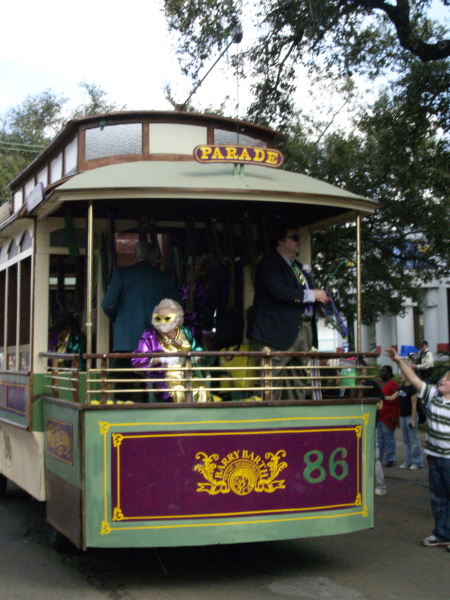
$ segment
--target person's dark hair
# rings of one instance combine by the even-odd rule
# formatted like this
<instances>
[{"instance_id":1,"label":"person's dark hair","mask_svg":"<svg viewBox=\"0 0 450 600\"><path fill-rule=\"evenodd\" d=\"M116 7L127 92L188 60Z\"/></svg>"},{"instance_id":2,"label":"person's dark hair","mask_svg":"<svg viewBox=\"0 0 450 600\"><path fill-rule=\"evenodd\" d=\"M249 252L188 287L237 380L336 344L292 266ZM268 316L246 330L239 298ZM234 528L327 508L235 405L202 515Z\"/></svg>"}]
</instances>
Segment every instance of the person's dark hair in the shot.
<instances>
[{"instance_id":1,"label":"person's dark hair","mask_svg":"<svg viewBox=\"0 0 450 600\"><path fill-rule=\"evenodd\" d=\"M143 240L138 242L135 247L135 255L137 260L146 260L152 262L158 258L155 253L151 244L147 241Z\"/></svg>"},{"instance_id":2,"label":"person's dark hair","mask_svg":"<svg viewBox=\"0 0 450 600\"><path fill-rule=\"evenodd\" d=\"M387 370L386 371L391 378L393 375L393 370L391 366L389 365L384 365L380 368Z\"/></svg>"},{"instance_id":3,"label":"person's dark hair","mask_svg":"<svg viewBox=\"0 0 450 600\"><path fill-rule=\"evenodd\" d=\"M421 343L421 345L425 345L428 346L428 342L425 340L424 339Z\"/></svg>"},{"instance_id":4,"label":"person's dark hair","mask_svg":"<svg viewBox=\"0 0 450 600\"><path fill-rule=\"evenodd\" d=\"M49 330L53 331L60 332L64 330L69 330L73 333L78 333L81 329L79 321L73 314L68 311L59 311L54 314L52 323Z\"/></svg>"},{"instance_id":5,"label":"person's dark hair","mask_svg":"<svg viewBox=\"0 0 450 600\"><path fill-rule=\"evenodd\" d=\"M273 247L277 246L279 241L283 240L286 236L289 230L298 229L298 226L294 223L283 220L275 223L272 229L271 239Z\"/></svg>"}]
</instances>

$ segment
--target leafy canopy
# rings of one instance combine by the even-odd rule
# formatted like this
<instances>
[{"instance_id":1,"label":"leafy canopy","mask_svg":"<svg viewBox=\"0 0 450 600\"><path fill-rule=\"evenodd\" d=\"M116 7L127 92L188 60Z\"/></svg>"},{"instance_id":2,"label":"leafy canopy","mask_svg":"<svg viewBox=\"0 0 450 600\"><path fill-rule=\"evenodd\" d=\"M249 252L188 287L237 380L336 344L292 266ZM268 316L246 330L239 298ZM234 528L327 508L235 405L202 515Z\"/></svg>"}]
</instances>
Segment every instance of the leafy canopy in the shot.
<instances>
[{"instance_id":1,"label":"leafy canopy","mask_svg":"<svg viewBox=\"0 0 450 600\"><path fill-rule=\"evenodd\" d=\"M76 108L71 110L66 110L68 99L61 95L54 94L51 90L47 90L38 95L26 97L22 103L15 107L10 108L4 115L0 116L0 189L4 188L51 140L64 125L69 120L80 116L114 111L123 108L114 103L107 101L105 91L97 85L82 82L78 85L83 89L87 97L86 101ZM0 202L8 199L7 194L3 191Z\"/></svg>"},{"instance_id":2,"label":"leafy canopy","mask_svg":"<svg viewBox=\"0 0 450 600\"><path fill-rule=\"evenodd\" d=\"M438 61L429 66L410 59L398 80L381 92L371 107L358 109L351 132L326 130L326 125L300 113L292 126L285 151L287 167L349 189L358 194L378 200L380 207L375 214L362 219L363 320L367 323L374 322L379 314L398 314L402 312L405 298L420 301L420 283L448 277L450 261L450 235L448 229L448 215L450 211L450 142L448 134L450 107L450 95L444 91L450 89L450 71L448 61ZM354 225L345 225L317 234L314 241L315 273L319 283L330 287L339 304L350 314L355 314L355 266L356 254Z\"/></svg>"},{"instance_id":3,"label":"leafy canopy","mask_svg":"<svg viewBox=\"0 0 450 600\"><path fill-rule=\"evenodd\" d=\"M201 68L225 47L232 28L239 24L244 27L244 39L250 34L251 44L234 59L235 66L253 81L254 102L249 109L249 119L266 124L276 123L284 124L294 111L292 97L295 92L299 65L307 66L311 71L319 69L335 74L348 76L357 73L373 78L393 69L406 53L425 63L444 59L450 56L450 35L444 27L430 20L432 0L398 0L390 2L379 0L259 0L255 3L244 3L240 0L165 0L164 5L169 29L179 35L178 51L184 73L198 81ZM450 5L449 0L438 0L442 12Z\"/></svg>"}]
</instances>

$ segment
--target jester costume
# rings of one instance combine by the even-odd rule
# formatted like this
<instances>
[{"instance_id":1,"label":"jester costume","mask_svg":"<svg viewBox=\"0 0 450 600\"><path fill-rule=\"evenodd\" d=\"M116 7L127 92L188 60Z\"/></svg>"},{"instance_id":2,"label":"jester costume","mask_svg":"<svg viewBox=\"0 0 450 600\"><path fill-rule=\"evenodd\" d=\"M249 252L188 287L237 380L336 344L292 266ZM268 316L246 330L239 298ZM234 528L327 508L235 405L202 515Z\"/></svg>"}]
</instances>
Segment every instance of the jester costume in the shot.
<instances>
[{"instance_id":1,"label":"jester costume","mask_svg":"<svg viewBox=\"0 0 450 600\"><path fill-rule=\"evenodd\" d=\"M140 338L136 353L168 352L166 353L177 352L202 351L191 332L187 327L182 326L177 328L177 333L174 339L153 328L146 329ZM162 365L147 372L147 377L157 379L153 383L153 389L164 390L156 392L158 399L164 402L185 402L184 371L180 370L180 366L184 366L185 359L181 356L178 363L174 365ZM205 388L204 380L197 383L193 381L192 389L195 402L204 402L209 401L209 391ZM150 358L131 358L132 365L137 368L149 368ZM193 369L192 376L204 379L201 372ZM195 366L195 357L191 360Z\"/></svg>"}]
</instances>

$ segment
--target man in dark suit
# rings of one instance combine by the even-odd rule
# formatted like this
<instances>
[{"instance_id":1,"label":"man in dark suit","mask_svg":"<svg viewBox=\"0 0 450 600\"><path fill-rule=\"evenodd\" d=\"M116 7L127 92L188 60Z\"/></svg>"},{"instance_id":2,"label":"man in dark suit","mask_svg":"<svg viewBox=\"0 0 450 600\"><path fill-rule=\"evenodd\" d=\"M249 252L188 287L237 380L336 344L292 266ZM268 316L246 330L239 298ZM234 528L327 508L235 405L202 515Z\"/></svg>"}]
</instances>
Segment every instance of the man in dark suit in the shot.
<instances>
[{"instance_id":1,"label":"man in dark suit","mask_svg":"<svg viewBox=\"0 0 450 600\"><path fill-rule=\"evenodd\" d=\"M308 274L302 270L303 266L295 257L299 254L301 237L297 228L282 224L274 232L275 251L263 257L257 269L255 295L249 318L249 324L247 334L253 346L259 350L266 346L275 351L307 352L318 345L314 308L316 303L324 304L331 299L325 290L315 289ZM289 366L305 364L305 362L295 358L282 357L276 360L278 368L274 371L274 376L279 376L283 367L285 375L294 376L299 373L298 369L289 373ZM301 399L305 397L304 389L285 390L283 397L290 399ZM286 387L301 386L303 382L286 381ZM281 399L281 390L274 392L274 399ZM281 387L283 380L274 381L274 385Z\"/></svg>"},{"instance_id":2,"label":"man in dark suit","mask_svg":"<svg viewBox=\"0 0 450 600\"><path fill-rule=\"evenodd\" d=\"M179 295L172 280L167 274L152 266L153 255L151 245L145 241L140 241L136 246L135 251L137 262L131 266L119 268L114 272L102 302L102 307L104 311L113 322L113 352L132 352L137 348L139 340L144 330L151 326L153 309L163 298L169 298L180 302ZM116 359L115 368L127 368L131 367L129 359ZM116 389L126 389L130 386L126 384L116 384ZM132 376L124 372L122 377Z\"/></svg>"}]
</instances>

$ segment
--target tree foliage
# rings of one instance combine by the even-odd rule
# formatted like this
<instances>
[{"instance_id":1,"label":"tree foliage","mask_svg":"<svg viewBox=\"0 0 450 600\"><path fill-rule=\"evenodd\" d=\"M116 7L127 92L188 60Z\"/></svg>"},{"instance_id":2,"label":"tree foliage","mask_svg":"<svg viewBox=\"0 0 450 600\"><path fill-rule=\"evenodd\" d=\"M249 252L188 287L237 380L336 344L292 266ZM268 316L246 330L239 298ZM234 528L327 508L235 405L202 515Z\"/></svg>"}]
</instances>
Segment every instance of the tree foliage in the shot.
<instances>
[{"instance_id":1,"label":"tree foliage","mask_svg":"<svg viewBox=\"0 0 450 600\"><path fill-rule=\"evenodd\" d=\"M292 99L297 84L298 65L308 66L310 70L324 69L333 74L348 75L361 73L369 77L375 77L393 68L404 55L410 55L425 63L442 60L450 56L450 37L445 27L429 20L432 0L398 0L391 2L380 0L277 0L260 0L255 4L246 5L240 0L165 0L165 12L170 29L179 34L178 49L184 72L197 80L205 62L224 48L233 27L240 23L244 28L244 36L255 30L255 41L234 60L245 62L244 72L253 80L254 103L249 107L249 116L252 120L267 124L284 124L294 110ZM448 0L440 0L441 8L449 6Z\"/></svg>"},{"instance_id":2,"label":"tree foliage","mask_svg":"<svg viewBox=\"0 0 450 600\"><path fill-rule=\"evenodd\" d=\"M323 134L323 123L317 123L315 138L313 123L307 128L301 114L292 129L286 150L287 166L351 190L356 193L377 200L381 206L374 215L363 218L362 223L363 316L365 323L373 322L379 314L400 314L405 297L419 301L419 283L447 277L450 263L450 237L447 220L450 209L450 146L448 134L450 71L447 60L427 66L412 60L398 81L380 94L370 109L361 110L354 120L354 129L349 133L334 131ZM332 287L341 305L351 314L355 312L355 226L337 226L315 237L316 278Z\"/></svg>"},{"instance_id":3,"label":"tree foliage","mask_svg":"<svg viewBox=\"0 0 450 600\"><path fill-rule=\"evenodd\" d=\"M0 189L4 188L51 140L67 121L80 116L108 112L124 108L107 100L105 91L97 85L82 82L78 85L87 93L87 101L75 109L67 110L68 99L49 90L34 96L29 96L18 106L10 108L0 119ZM1 196L2 200L8 199L5 191Z\"/></svg>"}]
</instances>

